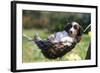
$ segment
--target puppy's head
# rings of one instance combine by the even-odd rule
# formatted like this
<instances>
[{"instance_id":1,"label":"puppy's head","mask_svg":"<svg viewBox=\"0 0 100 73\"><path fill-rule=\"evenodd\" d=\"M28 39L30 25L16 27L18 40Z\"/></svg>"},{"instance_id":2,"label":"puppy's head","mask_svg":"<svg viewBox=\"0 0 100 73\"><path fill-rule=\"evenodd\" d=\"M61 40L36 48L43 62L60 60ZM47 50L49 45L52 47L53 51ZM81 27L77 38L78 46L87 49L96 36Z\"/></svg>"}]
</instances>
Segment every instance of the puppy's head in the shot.
<instances>
[{"instance_id":1,"label":"puppy's head","mask_svg":"<svg viewBox=\"0 0 100 73\"><path fill-rule=\"evenodd\" d=\"M74 22L70 22L72 23L68 23L65 27L64 30L68 33L70 37L76 38L81 36L83 31L80 25L78 24L80 23Z\"/></svg>"}]
</instances>

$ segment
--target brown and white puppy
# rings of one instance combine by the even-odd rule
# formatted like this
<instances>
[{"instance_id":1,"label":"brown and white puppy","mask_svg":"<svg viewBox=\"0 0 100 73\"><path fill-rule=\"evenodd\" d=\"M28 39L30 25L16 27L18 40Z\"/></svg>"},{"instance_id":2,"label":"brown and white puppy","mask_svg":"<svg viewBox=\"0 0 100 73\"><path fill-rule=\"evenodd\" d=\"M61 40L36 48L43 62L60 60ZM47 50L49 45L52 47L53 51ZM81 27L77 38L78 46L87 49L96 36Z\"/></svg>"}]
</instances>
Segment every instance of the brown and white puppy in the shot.
<instances>
[{"instance_id":1,"label":"brown and white puppy","mask_svg":"<svg viewBox=\"0 0 100 73\"><path fill-rule=\"evenodd\" d=\"M49 40L53 43L60 43L60 42L64 45L72 46L71 45L73 44L71 43L76 43L80 41L82 33L82 29L80 25L78 24L80 23L74 22L70 22L72 23L68 23L65 27L64 30L60 32L56 32L56 33L48 37Z\"/></svg>"},{"instance_id":2,"label":"brown and white puppy","mask_svg":"<svg viewBox=\"0 0 100 73\"><path fill-rule=\"evenodd\" d=\"M67 33L68 31L68 35L73 38L78 42L82 39L81 38L83 31L82 27L78 24L80 23L74 22L70 22L72 23L68 23L65 27L64 29Z\"/></svg>"}]
</instances>

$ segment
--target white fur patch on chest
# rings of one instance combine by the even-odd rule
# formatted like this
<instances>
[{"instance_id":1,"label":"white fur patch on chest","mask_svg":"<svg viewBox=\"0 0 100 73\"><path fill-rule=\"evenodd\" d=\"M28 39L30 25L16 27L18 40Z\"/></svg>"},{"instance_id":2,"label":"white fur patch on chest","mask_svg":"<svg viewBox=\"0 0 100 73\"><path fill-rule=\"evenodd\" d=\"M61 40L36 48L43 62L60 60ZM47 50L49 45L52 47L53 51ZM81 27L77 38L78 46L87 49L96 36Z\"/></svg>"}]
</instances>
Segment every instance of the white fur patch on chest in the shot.
<instances>
[{"instance_id":1,"label":"white fur patch on chest","mask_svg":"<svg viewBox=\"0 0 100 73\"><path fill-rule=\"evenodd\" d=\"M75 40L71 37L68 36L63 38L62 37L61 41L63 45L66 45L71 46L74 41Z\"/></svg>"},{"instance_id":2,"label":"white fur patch on chest","mask_svg":"<svg viewBox=\"0 0 100 73\"><path fill-rule=\"evenodd\" d=\"M68 33L65 31L61 31L63 32L58 32L55 34L55 38L53 42L57 43L61 42L61 39L68 36Z\"/></svg>"},{"instance_id":3,"label":"white fur patch on chest","mask_svg":"<svg viewBox=\"0 0 100 73\"><path fill-rule=\"evenodd\" d=\"M74 41L74 39L68 35L69 34L65 31L61 32L57 32L55 35L55 39L52 41L55 43L59 43L60 42L64 45L66 45L71 46Z\"/></svg>"}]
</instances>

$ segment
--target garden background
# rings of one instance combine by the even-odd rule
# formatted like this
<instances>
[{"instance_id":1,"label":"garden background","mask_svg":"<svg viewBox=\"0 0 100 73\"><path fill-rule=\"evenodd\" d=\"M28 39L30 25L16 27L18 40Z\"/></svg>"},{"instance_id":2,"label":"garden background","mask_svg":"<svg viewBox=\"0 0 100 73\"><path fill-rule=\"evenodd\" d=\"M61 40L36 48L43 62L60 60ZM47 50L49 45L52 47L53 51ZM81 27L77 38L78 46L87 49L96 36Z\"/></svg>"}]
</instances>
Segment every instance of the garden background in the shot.
<instances>
[{"instance_id":1,"label":"garden background","mask_svg":"<svg viewBox=\"0 0 100 73\"><path fill-rule=\"evenodd\" d=\"M84 13L68 12L62 12L46 11L39 11L27 10L23 10L23 34L27 35L29 37L33 38L35 34L35 33L39 33L40 37L44 39L46 39L49 35L54 33L58 31L63 31L65 24L66 26L68 22L76 21L77 22L81 25L83 30L90 24L91 24L91 14L89 13ZM34 42L29 41L25 38L23 36L23 59L22 57L23 62L40 62L55 61L59 61L59 59L57 59L51 60L44 57L41 51L36 45ZM85 32L84 32L81 40L80 43L77 44L74 49L65 55L63 57L60 61L79 60L85 60L86 58L86 56L88 48L90 42L90 38L88 34L90 32L91 28L90 28Z\"/></svg>"}]
</instances>

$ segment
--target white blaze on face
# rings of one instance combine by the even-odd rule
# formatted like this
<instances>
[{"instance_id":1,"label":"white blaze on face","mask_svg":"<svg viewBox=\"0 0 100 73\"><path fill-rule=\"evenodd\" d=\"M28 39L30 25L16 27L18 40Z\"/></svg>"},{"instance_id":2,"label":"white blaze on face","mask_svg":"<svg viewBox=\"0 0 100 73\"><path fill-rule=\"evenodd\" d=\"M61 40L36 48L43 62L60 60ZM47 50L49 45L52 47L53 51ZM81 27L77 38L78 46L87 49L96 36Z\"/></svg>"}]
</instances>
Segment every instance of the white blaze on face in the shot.
<instances>
[{"instance_id":1,"label":"white blaze on face","mask_svg":"<svg viewBox=\"0 0 100 73\"><path fill-rule=\"evenodd\" d=\"M71 36L74 37L76 36L78 31L76 31L80 28L75 29L74 27L75 25L78 26L80 25L76 22L72 22L72 26L69 31L71 31Z\"/></svg>"}]
</instances>

